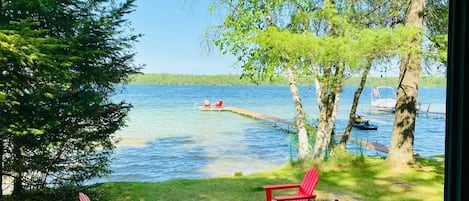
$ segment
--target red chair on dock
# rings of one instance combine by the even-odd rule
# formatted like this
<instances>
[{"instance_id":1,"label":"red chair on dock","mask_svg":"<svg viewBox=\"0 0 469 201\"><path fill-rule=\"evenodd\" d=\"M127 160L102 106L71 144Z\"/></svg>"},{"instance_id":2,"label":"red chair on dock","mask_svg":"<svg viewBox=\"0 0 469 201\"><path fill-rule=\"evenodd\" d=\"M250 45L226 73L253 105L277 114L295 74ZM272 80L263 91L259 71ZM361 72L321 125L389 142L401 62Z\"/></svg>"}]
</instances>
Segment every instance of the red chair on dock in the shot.
<instances>
[{"instance_id":1,"label":"red chair on dock","mask_svg":"<svg viewBox=\"0 0 469 201\"><path fill-rule=\"evenodd\" d=\"M205 100L204 103L203 107L206 108L210 108L211 107L211 103L207 100Z\"/></svg>"},{"instance_id":2,"label":"red chair on dock","mask_svg":"<svg viewBox=\"0 0 469 201\"><path fill-rule=\"evenodd\" d=\"M223 101L221 98L215 105L216 108L222 108L223 106Z\"/></svg>"},{"instance_id":3,"label":"red chair on dock","mask_svg":"<svg viewBox=\"0 0 469 201\"><path fill-rule=\"evenodd\" d=\"M306 173L301 183L285 184L269 185L263 186L266 193L266 200L269 201L303 201L314 200L317 196L314 192L318 182L319 177L318 176L318 172L317 168L312 168ZM272 200L272 190L285 189L289 189L292 188L298 188L297 194L290 196L275 196Z\"/></svg>"}]
</instances>

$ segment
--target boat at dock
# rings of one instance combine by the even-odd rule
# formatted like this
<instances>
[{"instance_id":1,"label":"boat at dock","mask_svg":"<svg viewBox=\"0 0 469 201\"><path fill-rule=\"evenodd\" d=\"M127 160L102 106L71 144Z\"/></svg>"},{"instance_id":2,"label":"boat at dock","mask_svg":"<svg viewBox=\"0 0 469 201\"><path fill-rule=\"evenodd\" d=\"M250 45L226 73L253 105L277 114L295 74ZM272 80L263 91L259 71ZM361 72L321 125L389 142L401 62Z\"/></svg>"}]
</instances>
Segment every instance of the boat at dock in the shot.
<instances>
[{"instance_id":1,"label":"boat at dock","mask_svg":"<svg viewBox=\"0 0 469 201\"><path fill-rule=\"evenodd\" d=\"M395 112L396 100L396 93L393 87L379 86L377 87L373 87L371 91L371 102L370 111L373 112L382 112L393 113Z\"/></svg>"}]
</instances>

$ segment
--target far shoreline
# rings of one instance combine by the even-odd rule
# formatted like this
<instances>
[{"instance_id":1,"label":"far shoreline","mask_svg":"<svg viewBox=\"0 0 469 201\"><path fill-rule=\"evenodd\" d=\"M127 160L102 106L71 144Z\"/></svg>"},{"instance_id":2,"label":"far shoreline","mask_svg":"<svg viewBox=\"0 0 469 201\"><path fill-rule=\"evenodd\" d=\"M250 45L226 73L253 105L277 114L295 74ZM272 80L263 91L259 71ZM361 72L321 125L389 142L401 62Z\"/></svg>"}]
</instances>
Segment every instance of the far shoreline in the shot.
<instances>
[{"instance_id":1,"label":"far shoreline","mask_svg":"<svg viewBox=\"0 0 469 201\"><path fill-rule=\"evenodd\" d=\"M212 86L254 86L258 85L263 86L288 86L288 82L286 78L278 77L274 80L263 80L255 82L246 77L242 79L241 75L230 74L224 75L204 75L182 74L156 73L146 73L144 74L138 74L131 76L129 82L126 84L137 84L160 85L189 85ZM446 87L446 76L421 76L419 82L419 87ZM367 78L366 86L397 86L398 81L398 77L372 77ZM361 77L350 77L345 82L343 86L359 86ZM299 86L314 86L313 81L309 78L299 78L297 82Z\"/></svg>"}]
</instances>

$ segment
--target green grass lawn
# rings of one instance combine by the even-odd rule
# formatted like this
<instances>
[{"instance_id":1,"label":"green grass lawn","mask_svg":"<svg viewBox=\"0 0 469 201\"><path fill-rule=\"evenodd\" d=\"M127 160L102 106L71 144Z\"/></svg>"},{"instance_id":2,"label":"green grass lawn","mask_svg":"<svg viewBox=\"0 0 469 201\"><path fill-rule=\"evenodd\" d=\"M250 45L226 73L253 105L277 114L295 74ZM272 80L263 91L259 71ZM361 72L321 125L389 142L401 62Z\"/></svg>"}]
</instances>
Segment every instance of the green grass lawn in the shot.
<instances>
[{"instance_id":1,"label":"green grass lawn","mask_svg":"<svg viewBox=\"0 0 469 201\"><path fill-rule=\"evenodd\" d=\"M300 182L306 170L313 166L318 167L319 171L319 182L315 192L318 194L317 201L339 199L340 201L355 200L406 201L431 200L439 201L444 200L444 162L435 160L417 159L419 166L397 170L386 165L383 158L364 158L358 157L347 161L337 162L328 161L321 164L289 164L269 172L262 172L241 176L231 176L201 179L179 179L162 182L113 182L91 185L84 191L90 196L92 201L197 201L203 200L214 201L220 200L227 201L265 201L265 192L261 186L271 184L294 183ZM277 191L274 195L294 193L290 191Z\"/></svg>"}]
</instances>

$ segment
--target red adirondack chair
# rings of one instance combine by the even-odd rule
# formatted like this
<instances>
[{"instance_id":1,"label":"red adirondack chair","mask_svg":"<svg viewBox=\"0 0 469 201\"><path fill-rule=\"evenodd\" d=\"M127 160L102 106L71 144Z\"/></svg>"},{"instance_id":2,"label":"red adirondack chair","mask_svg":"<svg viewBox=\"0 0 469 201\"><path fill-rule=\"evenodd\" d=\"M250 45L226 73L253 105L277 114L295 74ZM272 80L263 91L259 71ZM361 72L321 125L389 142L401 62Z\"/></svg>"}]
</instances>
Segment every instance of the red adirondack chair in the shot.
<instances>
[{"instance_id":1,"label":"red adirondack chair","mask_svg":"<svg viewBox=\"0 0 469 201\"><path fill-rule=\"evenodd\" d=\"M317 168L312 168L306 173L301 183L285 184L267 185L263 187L266 193L266 201L303 201L314 200L317 196L314 192L315 188L317 185L319 177L318 176L318 172ZM291 188L298 188L297 194L289 196L275 196L272 200L272 190L283 189L288 189Z\"/></svg>"},{"instance_id":2,"label":"red adirondack chair","mask_svg":"<svg viewBox=\"0 0 469 201\"><path fill-rule=\"evenodd\" d=\"M91 201L89 197L85 194L81 192L79 192L78 195L78 200L81 201Z\"/></svg>"}]
</instances>

